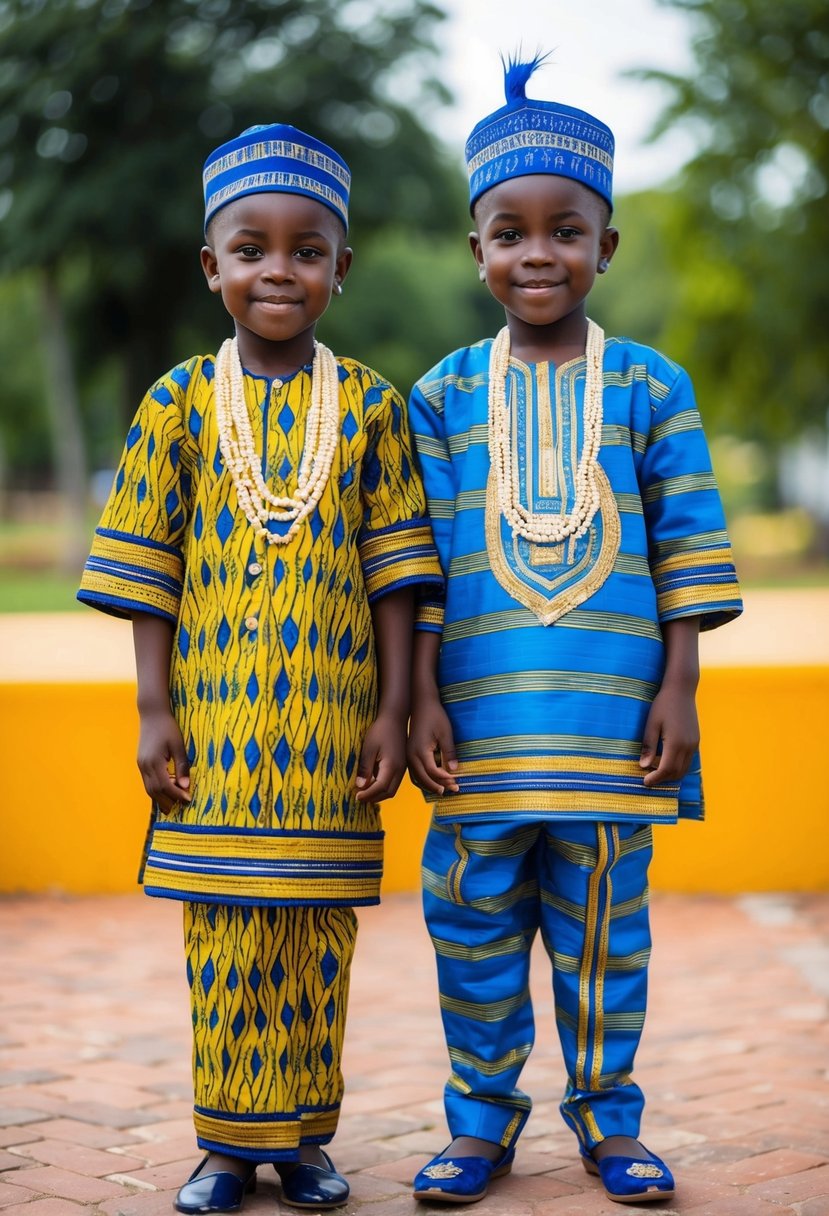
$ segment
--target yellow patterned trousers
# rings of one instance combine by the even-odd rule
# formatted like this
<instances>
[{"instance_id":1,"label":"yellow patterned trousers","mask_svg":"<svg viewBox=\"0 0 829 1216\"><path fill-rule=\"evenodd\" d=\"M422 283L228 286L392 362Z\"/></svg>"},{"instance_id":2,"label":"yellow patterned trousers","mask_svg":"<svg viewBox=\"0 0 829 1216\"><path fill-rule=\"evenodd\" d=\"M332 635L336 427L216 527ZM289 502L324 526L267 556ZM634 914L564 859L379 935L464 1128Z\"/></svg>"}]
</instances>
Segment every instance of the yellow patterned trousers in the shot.
<instances>
[{"instance_id":1,"label":"yellow patterned trousers","mask_svg":"<svg viewBox=\"0 0 829 1216\"><path fill-rule=\"evenodd\" d=\"M343 1091L341 1063L351 963L358 924L352 909L339 907L248 907L184 902L184 932L193 1026L194 1119L199 1147L257 1161L272 1162L296 1159L300 1144L327 1144L336 1130Z\"/></svg>"}]
</instances>

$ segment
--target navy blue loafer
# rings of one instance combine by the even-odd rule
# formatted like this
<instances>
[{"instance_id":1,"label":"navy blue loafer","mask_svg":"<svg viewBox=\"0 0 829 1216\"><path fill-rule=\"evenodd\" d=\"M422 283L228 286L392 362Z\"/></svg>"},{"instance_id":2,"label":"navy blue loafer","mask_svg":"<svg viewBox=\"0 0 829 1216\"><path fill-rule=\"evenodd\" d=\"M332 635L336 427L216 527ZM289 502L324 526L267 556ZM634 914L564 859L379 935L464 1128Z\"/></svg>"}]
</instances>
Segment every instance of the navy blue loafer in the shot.
<instances>
[{"instance_id":1,"label":"navy blue loafer","mask_svg":"<svg viewBox=\"0 0 829 1216\"><path fill-rule=\"evenodd\" d=\"M209 1157L205 1157L178 1193L173 1206L178 1212L194 1214L235 1212L240 1210L245 1194L256 1190L256 1164L251 1163L249 1172L243 1177L224 1171L207 1174L200 1173Z\"/></svg>"},{"instance_id":2,"label":"navy blue loafer","mask_svg":"<svg viewBox=\"0 0 829 1216\"><path fill-rule=\"evenodd\" d=\"M413 1182L413 1194L416 1199L428 1201L456 1204L477 1202L485 1197L491 1180L509 1173L515 1156L515 1148L510 1148L498 1159L494 1161L482 1156L448 1156L446 1151L432 1159L416 1176Z\"/></svg>"},{"instance_id":3,"label":"navy blue loafer","mask_svg":"<svg viewBox=\"0 0 829 1216\"><path fill-rule=\"evenodd\" d=\"M301 1162L292 1167L287 1166L275 1166L280 1178L282 1191L282 1203L297 1208L331 1209L346 1204L350 1193L350 1188L345 1178L339 1174L327 1154L322 1152L328 1168Z\"/></svg>"},{"instance_id":4,"label":"navy blue loafer","mask_svg":"<svg viewBox=\"0 0 829 1216\"><path fill-rule=\"evenodd\" d=\"M645 1160L622 1156L608 1156L597 1161L582 1150L582 1162L587 1173L600 1177L608 1198L614 1202L634 1204L672 1199L675 1193L675 1183L670 1170L664 1161L652 1154Z\"/></svg>"}]
</instances>

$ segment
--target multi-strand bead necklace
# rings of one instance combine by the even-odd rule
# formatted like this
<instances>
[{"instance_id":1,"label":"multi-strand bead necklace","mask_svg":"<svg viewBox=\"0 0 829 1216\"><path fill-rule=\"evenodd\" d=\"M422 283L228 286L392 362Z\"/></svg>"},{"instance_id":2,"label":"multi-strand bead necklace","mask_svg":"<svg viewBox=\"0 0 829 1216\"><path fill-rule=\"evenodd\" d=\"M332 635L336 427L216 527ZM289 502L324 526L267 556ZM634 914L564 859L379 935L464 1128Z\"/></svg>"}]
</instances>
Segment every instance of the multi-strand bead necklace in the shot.
<instances>
[{"instance_id":1,"label":"multi-strand bead necklace","mask_svg":"<svg viewBox=\"0 0 829 1216\"><path fill-rule=\"evenodd\" d=\"M220 449L236 490L239 504L258 537L270 544L287 544L294 538L302 522L315 510L327 482L340 436L339 380L336 359L327 347L315 341L311 378L311 403L306 419L305 440L294 495L275 495L268 487L261 473L261 456L256 450L244 390L244 375L235 338L224 341L215 360L214 390ZM270 521L293 522L284 535L270 531L267 525Z\"/></svg>"},{"instance_id":2,"label":"multi-strand bead necklace","mask_svg":"<svg viewBox=\"0 0 829 1216\"><path fill-rule=\"evenodd\" d=\"M511 412L506 402L506 384L510 355L509 331L505 326L496 337L491 348L489 370L489 454L497 488L499 506L514 535L542 544L560 543L570 537L579 538L586 533L600 505L599 485L596 473L602 432L604 331L589 319L586 346L586 375L583 415L583 446L575 476L575 492L572 512L559 514L533 512L524 507L516 490L513 471Z\"/></svg>"}]
</instances>

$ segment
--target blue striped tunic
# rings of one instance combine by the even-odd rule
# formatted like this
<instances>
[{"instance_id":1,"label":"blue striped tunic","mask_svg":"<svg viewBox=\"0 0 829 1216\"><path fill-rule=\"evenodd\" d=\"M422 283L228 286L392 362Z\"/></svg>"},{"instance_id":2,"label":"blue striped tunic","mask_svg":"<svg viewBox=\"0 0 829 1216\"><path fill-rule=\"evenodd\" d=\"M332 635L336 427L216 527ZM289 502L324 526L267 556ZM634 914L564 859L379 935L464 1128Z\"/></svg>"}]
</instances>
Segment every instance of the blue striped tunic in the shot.
<instances>
[{"instance_id":1,"label":"blue striped tunic","mask_svg":"<svg viewBox=\"0 0 829 1216\"><path fill-rule=\"evenodd\" d=\"M702 818L703 804L699 756L682 782L646 789L638 762L647 715L664 673L663 622L695 615L706 630L738 616L742 606L721 504L690 379L685 371L656 351L626 339L608 338L604 356L603 430L598 473L600 508L583 539L544 545L514 537L501 514L487 446L489 339L449 355L417 383L410 399L410 416L446 584L445 597L424 599L417 627L442 632L438 682L458 747L460 791L435 800L435 817L458 822L509 817L673 822L679 817ZM509 361L506 398L511 422L513 479L525 509L558 514L573 509L575 472L582 447L586 360L582 357L560 366Z\"/></svg>"}]
</instances>

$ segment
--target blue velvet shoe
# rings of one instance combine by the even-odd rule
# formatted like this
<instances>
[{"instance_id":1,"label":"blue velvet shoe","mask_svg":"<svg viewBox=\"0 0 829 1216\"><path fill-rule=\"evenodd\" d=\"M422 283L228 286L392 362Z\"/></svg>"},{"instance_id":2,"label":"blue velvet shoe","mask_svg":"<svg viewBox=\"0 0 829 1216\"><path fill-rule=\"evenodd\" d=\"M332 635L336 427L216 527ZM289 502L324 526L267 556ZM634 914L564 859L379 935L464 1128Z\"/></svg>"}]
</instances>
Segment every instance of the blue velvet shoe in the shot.
<instances>
[{"instance_id":1,"label":"blue velvet shoe","mask_svg":"<svg viewBox=\"0 0 829 1216\"><path fill-rule=\"evenodd\" d=\"M590 1174L600 1177L607 1196L611 1201L634 1204L672 1199L675 1192L675 1183L670 1170L663 1160L650 1153L648 1161L624 1156L609 1156L597 1161L582 1149L581 1157L585 1170Z\"/></svg>"},{"instance_id":2,"label":"blue velvet shoe","mask_svg":"<svg viewBox=\"0 0 829 1216\"><path fill-rule=\"evenodd\" d=\"M240 1210L245 1194L256 1190L256 1163L251 1163L249 1172L244 1178L227 1171L218 1172L202 1175L201 1171L208 1159L206 1155L187 1181L180 1189L174 1202L174 1208L179 1212L193 1214L235 1212Z\"/></svg>"},{"instance_id":3,"label":"blue velvet shoe","mask_svg":"<svg viewBox=\"0 0 829 1216\"><path fill-rule=\"evenodd\" d=\"M290 1168L287 1164L283 1167L275 1166L280 1178L282 1191L282 1203L297 1208L313 1208L317 1210L330 1209L347 1204L350 1192L350 1187L345 1178L338 1173L333 1163L326 1153L322 1152L328 1168L301 1162Z\"/></svg>"},{"instance_id":4,"label":"blue velvet shoe","mask_svg":"<svg viewBox=\"0 0 829 1216\"><path fill-rule=\"evenodd\" d=\"M515 1154L515 1148L510 1148L498 1159L494 1161L482 1156L447 1156L447 1150L434 1158L417 1174L413 1182L413 1196L418 1200L456 1204L477 1202L486 1196L489 1182L510 1172Z\"/></svg>"}]
</instances>

